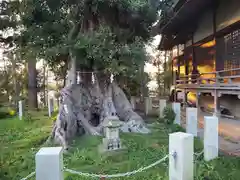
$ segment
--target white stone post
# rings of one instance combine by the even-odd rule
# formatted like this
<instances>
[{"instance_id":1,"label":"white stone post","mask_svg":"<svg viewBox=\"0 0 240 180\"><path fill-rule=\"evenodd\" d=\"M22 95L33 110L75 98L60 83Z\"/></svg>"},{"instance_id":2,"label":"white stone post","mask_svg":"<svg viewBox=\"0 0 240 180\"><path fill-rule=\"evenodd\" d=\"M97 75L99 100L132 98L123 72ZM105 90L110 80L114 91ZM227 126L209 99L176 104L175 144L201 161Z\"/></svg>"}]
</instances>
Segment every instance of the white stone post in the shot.
<instances>
[{"instance_id":1,"label":"white stone post","mask_svg":"<svg viewBox=\"0 0 240 180\"><path fill-rule=\"evenodd\" d=\"M134 111L136 107L136 98L133 96L132 95L130 102L131 100L131 104Z\"/></svg>"},{"instance_id":2,"label":"white stone post","mask_svg":"<svg viewBox=\"0 0 240 180\"><path fill-rule=\"evenodd\" d=\"M187 107L186 110L186 132L195 136L197 136L198 128L198 112L197 108Z\"/></svg>"},{"instance_id":3,"label":"white stone post","mask_svg":"<svg viewBox=\"0 0 240 180\"><path fill-rule=\"evenodd\" d=\"M180 125L181 123L181 105L182 104L176 102L172 103L172 108L175 113L176 114L174 123Z\"/></svg>"},{"instance_id":4,"label":"white stone post","mask_svg":"<svg viewBox=\"0 0 240 180\"><path fill-rule=\"evenodd\" d=\"M194 176L194 139L192 134L189 134L181 132L176 132L178 133L174 133L170 134L169 139L169 180L193 180Z\"/></svg>"},{"instance_id":5,"label":"white stone post","mask_svg":"<svg viewBox=\"0 0 240 180\"><path fill-rule=\"evenodd\" d=\"M54 103L52 98L48 98L48 113L50 118L54 110Z\"/></svg>"},{"instance_id":6,"label":"white stone post","mask_svg":"<svg viewBox=\"0 0 240 180\"><path fill-rule=\"evenodd\" d=\"M150 97L145 97L145 114L148 115L152 110L152 98Z\"/></svg>"},{"instance_id":7,"label":"white stone post","mask_svg":"<svg viewBox=\"0 0 240 180\"><path fill-rule=\"evenodd\" d=\"M153 107L152 103L152 99L153 98L149 97L149 112L151 112Z\"/></svg>"},{"instance_id":8,"label":"white stone post","mask_svg":"<svg viewBox=\"0 0 240 180\"><path fill-rule=\"evenodd\" d=\"M218 150L219 146L218 137L219 139L218 130L218 118L215 116L205 116L204 119L204 157L205 161L209 161L218 157Z\"/></svg>"},{"instance_id":9,"label":"white stone post","mask_svg":"<svg viewBox=\"0 0 240 180\"><path fill-rule=\"evenodd\" d=\"M18 112L19 116L19 120L22 120L23 116L23 103L24 102L20 101L18 103L18 108L19 114Z\"/></svg>"},{"instance_id":10,"label":"white stone post","mask_svg":"<svg viewBox=\"0 0 240 180\"><path fill-rule=\"evenodd\" d=\"M37 152L35 156L36 166L36 180L63 180L63 147L46 147L42 148Z\"/></svg>"},{"instance_id":11,"label":"white stone post","mask_svg":"<svg viewBox=\"0 0 240 180\"><path fill-rule=\"evenodd\" d=\"M163 113L164 109L166 106L166 100L164 99L160 99L159 102L159 117L162 118L163 118Z\"/></svg>"}]
</instances>

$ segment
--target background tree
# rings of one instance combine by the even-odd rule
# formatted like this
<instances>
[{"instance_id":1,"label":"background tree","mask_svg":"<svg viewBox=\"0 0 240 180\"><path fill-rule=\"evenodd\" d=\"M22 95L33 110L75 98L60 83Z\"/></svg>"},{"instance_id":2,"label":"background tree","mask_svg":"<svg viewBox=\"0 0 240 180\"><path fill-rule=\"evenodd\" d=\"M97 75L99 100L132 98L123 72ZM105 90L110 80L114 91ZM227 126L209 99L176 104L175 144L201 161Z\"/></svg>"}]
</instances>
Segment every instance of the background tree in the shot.
<instances>
[{"instance_id":1,"label":"background tree","mask_svg":"<svg viewBox=\"0 0 240 180\"><path fill-rule=\"evenodd\" d=\"M158 52L157 56L156 57L152 59L152 62L155 67L157 67L157 72L155 77L158 85L158 94L159 96L166 95L170 92L170 88L172 83L172 63L170 54L167 52Z\"/></svg>"},{"instance_id":2,"label":"background tree","mask_svg":"<svg viewBox=\"0 0 240 180\"><path fill-rule=\"evenodd\" d=\"M22 31L24 27L21 20L22 14L23 14L22 9L22 5L23 5L21 1L16 0L10 1L4 0L0 2L0 22L1 20L0 27L0 39L1 47L5 49L5 51L11 51L12 58L10 58L12 63L12 68L14 87L15 94L14 97L15 104L19 99L20 89L17 79L16 75L17 67L16 61L23 61L23 55L27 52L29 55L29 49L31 52L31 49L23 48L24 42L22 38ZM36 78L36 60L35 58L28 62L28 74L29 72L28 81L28 100L30 108L37 108L37 88L36 83L37 85ZM23 53L25 49L25 53Z\"/></svg>"}]
</instances>

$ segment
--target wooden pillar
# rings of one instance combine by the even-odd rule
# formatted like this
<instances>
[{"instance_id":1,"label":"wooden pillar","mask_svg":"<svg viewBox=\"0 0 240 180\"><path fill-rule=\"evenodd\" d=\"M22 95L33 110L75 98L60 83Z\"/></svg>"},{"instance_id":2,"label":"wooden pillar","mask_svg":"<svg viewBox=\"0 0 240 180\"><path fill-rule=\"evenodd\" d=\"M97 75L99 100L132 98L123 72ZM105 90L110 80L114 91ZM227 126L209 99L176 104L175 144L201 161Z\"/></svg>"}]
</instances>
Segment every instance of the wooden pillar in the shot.
<instances>
[{"instance_id":1,"label":"wooden pillar","mask_svg":"<svg viewBox=\"0 0 240 180\"><path fill-rule=\"evenodd\" d=\"M185 52L186 48L186 44L184 44L184 58L185 72L185 84L188 84L188 78L189 80L188 73L188 60L185 53L186 51ZM187 100L188 102L187 97L187 93L188 95L187 89L184 89L184 106L187 107Z\"/></svg>"},{"instance_id":2,"label":"wooden pillar","mask_svg":"<svg viewBox=\"0 0 240 180\"><path fill-rule=\"evenodd\" d=\"M216 58L215 65L216 71L219 71L224 70L224 55L225 51L224 42L224 38L216 38L215 40L216 44L215 47L216 45L215 50L216 51L215 58Z\"/></svg>"},{"instance_id":3,"label":"wooden pillar","mask_svg":"<svg viewBox=\"0 0 240 180\"><path fill-rule=\"evenodd\" d=\"M217 117L220 115L220 106L218 94L218 90L216 89L215 88L214 93L211 94L214 96L214 111L213 115Z\"/></svg>"},{"instance_id":4,"label":"wooden pillar","mask_svg":"<svg viewBox=\"0 0 240 180\"><path fill-rule=\"evenodd\" d=\"M217 2L218 1L214 0L213 9L213 35L213 39L215 42L216 43L214 47L213 47L215 51L215 53L213 55L213 60L215 60L215 68L218 69L216 68L218 63L217 56L217 47L216 34L217 30L216 25L216 14L217 6ZM218 117L217 116L221 113L219 112L220 110L220 105L218 95L218 91L219 90L215 89L213 95L214 93L214 116Z\"/></svg>"},{"instance_id":5,"label":"wooden pillar","mask_svg":"<svg viewBox=\"0 0 240 180\"><path fill-rule=\"evenodd\" d=\"M178 77L178 73L176 69L175 74L175 79L174 92L174 102L178 101L177 100L177 89L176 88L177 84L176 80L178 79L177 75Z\"/></svg>"},{"instance_id":6,"label":"wooden pillar","mask_svg":"<svg viewBox=\"0 0 240 180\"><path fill-rule=\"evenodd\" d=\"M174 70L173 59L173 48L170 53L172 54L170 56L171 60L171 64L172 78L172 85L175 85L175 76L174 72L175 74Z\"/></svg>"},{"instance_id":7,"label":"wooden pillar","mask_svg":"<svg viewBox=\"0 0 240 180\"><path fill-rule=\"evenodd\" d=\"M224 69L224 53L225 49L224 42L224 38L222 37L223 38L217 37L216 31L217 33L216 24L217 26L216 21L216 13L218 5L218 2L216 0L214 1L213 12L213 37L215 40L215 47L214 45L215 55L214 53L213 58L215 61L215 69L216 71L220 71Z\"/></svg>"},{"instance_id":8,"label":"wooden pillar","mask_svg":"<svg viewBox=\"0 0 240 180\"><path fill-rule=\"evenodd\" d=\"M185 75L188 76L189 74L189 64L188 57L186 55L186 44L184 44L184 59L185 71Z\"/></svg>"},{"instance_id":9,"label":"wooden pillar","mask_svg":"<svg viewBox=\"0 0 240 180\"><path fill-rule=\"evenodd\" d=\"M194 39L192 34L192 61L193 71L194 73L197 69L196 57L194 43Z\"/></svg>"},{"instance_id":10,"label":"wooden pillar","mask_svg":"<svg viewBox=\"0 0 240 180\"><path fill-rule=\"evenodd\" d=\"M217 60L216 56L217 52L217 48L215 47L217 47L216 42L217 44L216 39L216 33L217 29L216 24L216 16L217 4L216 0L214 0L213 11L212 10L213 14L213 23L212 21L213 25L213 39L215 42L215 44L213 48L214 48L215 53L213 53L213 59L215 62L215 68L214 66L215 70L217 65Z\"/></svg>"},{"instance_id":11,"label":"wooden pillar","mask_svg":"<svg viewBox=\"0 0 240 180\"><path fill-rule=\"evenodd\" d=\"M176 73L177 71L176 76L176 80L180 80L180 65L179 50L179 45L177 45L177 69ZM177 100L177 94L176 85L175 87L175 99L174 97L176 103ZM176 84L178 84L177 81Z\"/></svg>"},{"instance_id":12,"label":"wooden pillar","mask_svg":"<svg viewBox=\"0 0 240 180\"><path fill-rule=\"evenodd\" d=\"M193 66L192 70L191 83L196 84L194 83L198 83L198 82L197 78L201 77L199 76L199 72L197 68L197 65L196 52L195 53L196 48L194 42L194 38L192 35L192 68Z\"/></svg>"},{"instance_id":13,"label":"wooden pillar","mask_svg":"<svg viewBox=\"0 0 240 180\"><path fill-rule=\"evenodd\" d=\"M177 45L177 61L178 75L178 81L180 78L180 60L179 53L180 55L179 50L179 45Z\"/></svg>"},{"instance_id":14,"label":"wooden pillar","mask_svg":"<svg viewBox=\"0 0 240 180\"><path fill-rule=\"evenodd\" d=\"M199 109L199 100L200 96L199 91L196 90L196 108Z\"/></svg>"}]
</instances>

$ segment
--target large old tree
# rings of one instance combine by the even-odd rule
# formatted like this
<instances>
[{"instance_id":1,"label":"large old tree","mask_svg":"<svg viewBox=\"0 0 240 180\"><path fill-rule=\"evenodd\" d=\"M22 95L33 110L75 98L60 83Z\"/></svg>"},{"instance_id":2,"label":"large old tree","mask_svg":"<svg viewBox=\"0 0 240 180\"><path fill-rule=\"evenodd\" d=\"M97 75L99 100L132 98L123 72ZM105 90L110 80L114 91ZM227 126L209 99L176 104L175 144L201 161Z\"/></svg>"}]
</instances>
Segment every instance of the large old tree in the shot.
<instances>
[{"instance_id":1,"label":"large old tree","mask_svg":"<svg viewBox=\"0 0 240 180\"><path fill-rule=\"evenodd\" d=\"M149 131L145 126L143 119L136 113L133 110L125 94L118 84L122 82L121 76L125 78L130 75L140 71L147 58L144 46L150 38L150 30L152 25L156 20L161 1L153 0L40 0L22 0L21 5L22 11L21 18L24 28L22 39L22 45L38 51L38 55L47 59L52 67L63 66L69 66L66 84L61 93L62 99L58 117L52 131L52 137L61 144L67 148L68 142L76 135L83 132L99 136L102 132L102 122L108 116L117 115L121 120L125 122L122 128L123 132L133 132L148 133Z\"/></svg>"}]
</instances>

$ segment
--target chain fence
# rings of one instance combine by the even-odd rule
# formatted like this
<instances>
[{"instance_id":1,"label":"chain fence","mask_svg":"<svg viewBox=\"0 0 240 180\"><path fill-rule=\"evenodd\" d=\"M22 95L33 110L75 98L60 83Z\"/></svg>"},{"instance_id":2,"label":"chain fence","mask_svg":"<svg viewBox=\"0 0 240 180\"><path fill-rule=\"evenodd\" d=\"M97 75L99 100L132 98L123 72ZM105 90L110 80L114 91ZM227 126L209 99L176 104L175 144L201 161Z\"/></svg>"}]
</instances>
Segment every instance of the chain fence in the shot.
<instances>
[{"instance_id":1,"label":"chain fence","mask_svg":"<svg viewBox=\"0 0 240 180\"><path fill-rule=\"evenodd\" d=\"M195 162L204 152L204 150L202 150L202 151L198 153L194 153L194 154L196 157L195 158Z\"/></svg>"},{"instance_id":2,"label":"chain fence","mask_svg":"<svg viewBox=\"0 0 240 180\"><path fill-rule=\"evenodd\" d=\"M139 169L123 173L111 174L112 175L106 174L101 174L87 173L70 169L64 167L64 171L69 173L78 175L91 178L111 178L124 177L128 177L136 174L147 170L167 160L169 156L170 155L167 155L162 158L163 159L158 160L151 164L147 166L139 168ZM195 158L194 161L196 163L198 158L204 153L204 150L202 150L202 151L198 153L194 153ZM27 177L20 179L22 180L26 180L32 177L37 173L33 172L26 176ZM177 155L175 151L174 153L170 154L171 155L172 155L175 159Z\"/></svg>"},{"instance_id":3,"label":"chain fence","mask_svg":"<svg viewBox=\"0 0 240 180\"><path fill-rule=\"evenodd\" d=\"M65 171L70 173L75 174L82 176L94 178L110 178L125 177L134 175L140 172L142 172L155 166L161 163L166 160L169 156L170 155L166 155L166 156L159 160L145 167L142 167L136 170L130 172L114 174L110 175L106 174L107 175L102 175L90 173L86 173L80 172L73 170L65 168Z\"/></svg>"},{"instance_id":4,"label":"chain fence","mask_svg":"<svg viewBox=\"0 0 240 180\"><path fill-rule=\"evenodd\" d=\"M195 156L194 161L194 173L196 176L198 172L197 171L197 167L199 163L200 163L199 158L200 157L204 154L204 150L202 150L202 151L198 153L194 153Z\"/></svg>"},{"instance_id":5,"label":"chain fence","mask_svg":"<svg viewBox=\"0 0 240 180\"><path fill-rule=\"evenodd\" d=\"M26 180L32 177L36 174L35 171L29 174L29 175L24 178L20 179L22 180Z\"/></svg>"}]
</instances>

